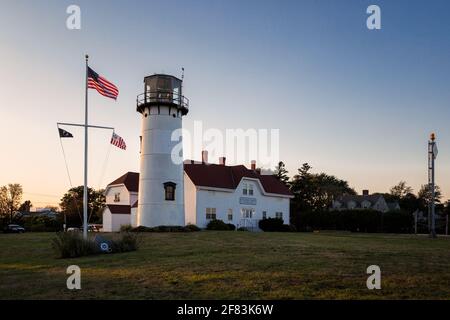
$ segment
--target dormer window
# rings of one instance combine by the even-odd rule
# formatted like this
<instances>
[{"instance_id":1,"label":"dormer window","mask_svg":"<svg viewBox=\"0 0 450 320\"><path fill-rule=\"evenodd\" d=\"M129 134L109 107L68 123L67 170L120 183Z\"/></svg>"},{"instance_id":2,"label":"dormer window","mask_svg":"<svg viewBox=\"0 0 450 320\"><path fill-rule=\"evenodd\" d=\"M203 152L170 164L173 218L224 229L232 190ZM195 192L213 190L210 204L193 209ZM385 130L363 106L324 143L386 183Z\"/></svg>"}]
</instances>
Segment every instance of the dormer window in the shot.
<instances>
[{"instance_id":1,"label":"dormer window","mask_svg":"<svg viewBox=\"0 0 450 320\"><path fill-rule=\"evenodd\" d=\"M120 202L120 193L115 193L114 196L114 202Z\"/></svg>"},{"instance_id":2,"label":"dormer window","mask_svg":"<svg viewBox=\"0 0 450 320\"><path fill-rule=\"evenodd\" d=\"M164 185L165 193L165 200L170 201L174 201L175 199L175 195L176 183L172 182L166 182L162 185Z\"/></svg>"}]
</instances>

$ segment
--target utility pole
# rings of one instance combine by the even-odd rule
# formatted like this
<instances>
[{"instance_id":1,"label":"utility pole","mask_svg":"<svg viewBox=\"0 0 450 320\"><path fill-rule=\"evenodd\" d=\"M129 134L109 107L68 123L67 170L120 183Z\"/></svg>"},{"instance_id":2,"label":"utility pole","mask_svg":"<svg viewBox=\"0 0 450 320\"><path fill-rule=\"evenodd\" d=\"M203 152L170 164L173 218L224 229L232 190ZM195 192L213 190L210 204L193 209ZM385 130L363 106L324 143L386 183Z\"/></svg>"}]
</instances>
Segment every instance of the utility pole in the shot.
<instances>
[{"instance_id":1,"label":"utility pole","mask_svg":"<svg viewBox=\"0 0 450 320\"><path fill-rule=\"evenodd\" d=\"M435 141L436 137L434 133L432 133L428 142L428 177L429 191L431 191L431 199L429 205L429 209L431 222L429 223L430 229L430 238L436 238L435 221L435 160L438 153L436 143Z\"/></svg>"}]
</instances>

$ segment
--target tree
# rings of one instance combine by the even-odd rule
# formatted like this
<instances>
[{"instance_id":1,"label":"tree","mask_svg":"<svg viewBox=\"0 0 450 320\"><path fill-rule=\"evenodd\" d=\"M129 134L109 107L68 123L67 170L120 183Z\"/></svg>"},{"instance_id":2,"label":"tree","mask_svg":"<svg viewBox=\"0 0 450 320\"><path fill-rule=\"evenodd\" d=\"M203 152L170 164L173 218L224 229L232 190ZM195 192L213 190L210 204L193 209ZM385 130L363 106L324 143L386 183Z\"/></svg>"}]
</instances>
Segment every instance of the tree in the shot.
<instances>
[{"instance_id":1,"label":"tree","mask_svg":"<svg viewBox=\"0 0 450 320\"><path fill-rule=\"evenodd\" d=\"M79 186L70 189L65 193L59 205L62 211L66 216L68 226L79 226L83 224L83 198L84 186ZM90 217L89 222L97 222L101 221L101 212L105 205L105 201L104 190L95 190L91 188L88 188L88 217Z\"/></svg>"},{"instance_id":2,"label":"tree","mask_svg":"<svg viewBox=\"0 0 450 320\"><path fill-rule=\"evenodd\" d=\"M419 201L420 206L422 210L426 209L431 202L432 200L432 191L429 185L427 184L423 184L425 185L422 185L418 193L417 197ZM439 186L437 184L435 187L435 204L440 204L440 200L442 197L441 191Z\"/></svg>"},{"instance_id":3,"label":"tree","mask_svg":"<svg viewBox=\"0 0 450 320\"><path fill-rule=\"evenodd\" d=\"M412 193L408 193L402 197L399 201L400 208L405 211L412 213L417 210L420 206L420 201L417 196Z\"/></svg>"},{"instance_id":4,"label":"tree","mask_svg":"<svg viewBox=\"0 0 450 320\"><path fill-rule=\"evenodd\" d=\"M15 215L19 208L23 192L23 187L19 184L15 183L13 184L9 184L0 188L0 214L2 218L6 218L10 223L12 223Z\"/></svg>"},{"instance_id":5,"label":"tree","mask_svg":"<svg viewBox=\"0 0 450 320\"><path fill-rule=\"evenodd\" d=\"M287 174L288 172L285 167L285 166L284 162L280 161L278 164L278 165L275 170L274 176L281 182L287 186L288 186L289 182L289 178Z\"/></svg>"},{"instance_id":6,"label":"tree","mask_svg":"<svg viewBox=\"0 0 450 320\"><path fill-rule=\"evenodd\" d=\"M32 206L33 206L30 200L27 200L23 202L20 206L18 210L18 211L23 212L30 212Z\"/></svg>"},{"instance_id":7,"label":"tree","mask_svg":"<svg viewBox=\"0 0 450 320\"><path fill-rule=\"evenodd\" d=\"M390 195L399 200L403 198L408 194L412 194L413 193L413 189L409 186L408 187L405 181L400 181L398 184L390 188Z\"/></svg>"},{"instance_id":8,"label":"tree","mask_svg":"<svg viewBox=\"0 0 450 320\"><path fill-rule=\"evenodd\" d=\"M308 163L304 163L301 168L298 169L298 174L293 177L291 184L291 191L294 195L293 208L297 211L314 211L327 210L331 205L333 199L345 194L355 195L356 193L354 189L350 188L347 181L339 179L335 176L324 173L314 174L316 173L310 173L311 167Z\"/></svg>"}]
</instances>

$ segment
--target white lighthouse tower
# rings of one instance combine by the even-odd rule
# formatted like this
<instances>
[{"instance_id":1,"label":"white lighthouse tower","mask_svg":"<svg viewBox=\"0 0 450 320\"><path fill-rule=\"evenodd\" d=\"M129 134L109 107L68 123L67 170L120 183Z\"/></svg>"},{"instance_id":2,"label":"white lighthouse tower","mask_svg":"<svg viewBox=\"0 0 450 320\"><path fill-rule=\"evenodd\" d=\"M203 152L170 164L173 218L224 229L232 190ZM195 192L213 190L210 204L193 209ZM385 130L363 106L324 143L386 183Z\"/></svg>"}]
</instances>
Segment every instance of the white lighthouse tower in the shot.
<instances>
[{"instance_id":1,"label":"white lighthouse tower","mask_svg":"<svg viewBox=\"0 0 450 320\"><path fill-rule=\"evenodd\" d=\"M162 225L178 225L182 226L185 224L184 205L183 161L173 162L171 154L178 141L172 141L171 137L174 130L182 128L182 117L188 113L188 100L182 94L182 80L170 75L157 74L145 77L144 82L145 86L144 93L137 97L137 111L142 115L139 187L137 218L136 225L151 227Z\"/></svg>"}]
</instances>

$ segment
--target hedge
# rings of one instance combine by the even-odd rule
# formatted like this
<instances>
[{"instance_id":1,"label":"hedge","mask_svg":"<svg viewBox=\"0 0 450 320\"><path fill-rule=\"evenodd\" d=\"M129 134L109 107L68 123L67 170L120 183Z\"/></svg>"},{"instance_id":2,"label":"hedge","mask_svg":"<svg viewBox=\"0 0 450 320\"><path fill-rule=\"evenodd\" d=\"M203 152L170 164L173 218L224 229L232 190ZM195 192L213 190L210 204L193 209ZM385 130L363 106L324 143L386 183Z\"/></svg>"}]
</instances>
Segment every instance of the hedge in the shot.
<instances>
[{"instance_id":1,"label":"hedge","mask_svg":"<svg viewBox=\"0 0 450 320\"><path fill-rule=\"evenodd\" d=\"M339 230L357 232L367 232L372 233L377 232L400 233L411 233L413 230L413 217L411 213L403 211L392 211L384 213L372 210L343 210L341 211L327 211L305 212L300 212L296 218L297 223L296 225L299 231L328 230Z\"/></svg>"}]
</instances>

